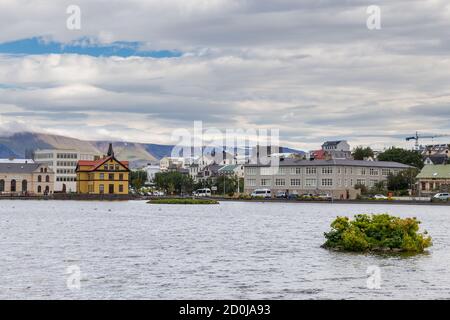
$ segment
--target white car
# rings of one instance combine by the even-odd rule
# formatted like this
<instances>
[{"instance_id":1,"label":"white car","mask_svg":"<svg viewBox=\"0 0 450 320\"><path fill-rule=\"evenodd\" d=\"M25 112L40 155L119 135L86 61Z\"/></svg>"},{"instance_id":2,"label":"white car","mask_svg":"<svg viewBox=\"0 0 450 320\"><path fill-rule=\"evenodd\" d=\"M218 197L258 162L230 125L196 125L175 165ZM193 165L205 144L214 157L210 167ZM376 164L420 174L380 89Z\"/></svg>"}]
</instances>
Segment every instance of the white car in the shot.
<instances>
[{"instance_id":1,"label":"white car","mask_svg":"<svg viewBox=\"0 0 450 320\"><path fill-rule=\"evenodd\" d=\"M379 200L388 200L388 196L387 198L386 196L381 194L378 194L374 196L374 199Z\"/></svg>"},{"instance_id":2,"label":"white car","mask_svg":"<svg viewBox=\"0 0 450 320\"><path fill-rule=\"evenodd\" d=\"M160 191L154 191L153 194L153 196L164 196L165 195L164 192Z\"/></svg>"},{"instance_id":3,"label":"white car","mask_svg":"<svg viewBox=\"0 0 450 320\"><path fill-rule=\"evenodd\" d=\"M450 198L450 193L439 193L435 195L434 194L433 199L443 200L444 201L448 201Z\"/></svg>"},{"instance_id":4,"label":"white car","mask_svg":"<svg viewBox=\"0 0 450 320\"><path fill-rule=\"evenodd\" d=\"M195 196L202 197L211 197L211 189L207 188L203 188L205 189L199 189L193 192L194 197Z\"/></svg>"},{"instance_id":5,"label":"white car","mask_svg":"<svg viewBox=\"0 0 450 320\"><path fill-rule=\"evenodd\" d=\"M257 189L253 192L251 193L251 197L256 198L263 198L268 199L272 197L270 189Z\"/></svg>"}]
</instances>

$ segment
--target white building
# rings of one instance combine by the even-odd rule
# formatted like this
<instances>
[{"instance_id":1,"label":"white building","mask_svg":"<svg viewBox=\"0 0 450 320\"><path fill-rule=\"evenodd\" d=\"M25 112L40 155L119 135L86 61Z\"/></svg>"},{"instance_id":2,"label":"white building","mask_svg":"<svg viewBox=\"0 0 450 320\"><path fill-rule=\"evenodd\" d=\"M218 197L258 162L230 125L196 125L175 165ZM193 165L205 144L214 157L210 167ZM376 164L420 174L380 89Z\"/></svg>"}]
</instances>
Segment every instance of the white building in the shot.
<instances>
[{"instance_id":1,"label":"white building","mask_svg":"<svg viewBox=\"0 0 450 320\"><path fill-rule=\"evenodd\" d=\"M0 159L0 163L15 164L32 164L35 162L31 159L20 159L11 158L7 159Z\"/></svg>"},{"instance_id":2,"label":"white building","mask_svg":"<svg viewBox=\"0 0 450 320\"><path fill-rule=\"evenodd\" d=\"M93 161L99 156L92 153L82 152L75 150L53 149L48 149L44 150L36 150L34 153L34 162L45 164L54 172L54 192L76 192L77 188L76 176L76 167L79 160Z\"/></svg>"}]
</instances>

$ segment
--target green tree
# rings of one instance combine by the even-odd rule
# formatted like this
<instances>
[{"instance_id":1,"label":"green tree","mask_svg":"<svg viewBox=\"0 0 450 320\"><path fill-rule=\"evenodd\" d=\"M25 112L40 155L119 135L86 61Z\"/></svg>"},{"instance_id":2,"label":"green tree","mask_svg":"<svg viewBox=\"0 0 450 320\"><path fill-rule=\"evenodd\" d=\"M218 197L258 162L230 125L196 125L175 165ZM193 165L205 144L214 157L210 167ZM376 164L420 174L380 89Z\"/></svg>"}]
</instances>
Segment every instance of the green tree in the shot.
<instances>
[{"instance_id":1,"label":"green tree","mask_svg":"<svg viewBox=\"0 0 450 320\"><path fill-rule=\"evenodd\" d=\"M194 187L194 183L192 179L189 175L183 174L179 172L160 172L155 174L155 178L154 181L157 188L164 191L169 194L178 194L185 193L191 194Z\"/></svg>"},{"instance_id":2,"label":"green tree","mask_svg":"<svg viewBox=\"0 0 450 320\"><path fill-rule=\"evenodd\" d=\"M417 168L409 168L411 169L404 170L400 172L397 174L390 174L387 179L387 186L388 190L393 191L402 191L410 189L414 185L416 180L416 176L418 175L419 171Z\"/></svg>"},{"instance_id":3,"label":"green tree","mask_svg":"<svg viewBox=\"0 0 450 320\"><path fill-rule=\"evenodd\" d=\"M364 158L370 157L374 157L374 153L372 149L369 147L364 147L360 146L354 149L352 154L354 159L357 160L364 160Z\"/></svg>"},{"instance_id":4,"label":"green tree","mask_svg":"<svg viewBox=\"0 0 450 320\"><path fill-rule=\"evenodd\" d=\"M424 165L423 157L420 153L415 151L407 150L401 148L391 147L391 148L379 154L378 159L380 161L392 161L401 163L415 167L421 169Z\"/></svg>"},{"instance_id":5,"label":"green tree","mask_svg":"<svg viewBox=\"0 0 450 320\"><path fill-rule=\"evenodd\" d=\"M145 184L148 178L148 175L146 171L142 170L132 170L130 176L130 185L136 190L138 190L142 188Z\"/></svg>"}]
</instances>

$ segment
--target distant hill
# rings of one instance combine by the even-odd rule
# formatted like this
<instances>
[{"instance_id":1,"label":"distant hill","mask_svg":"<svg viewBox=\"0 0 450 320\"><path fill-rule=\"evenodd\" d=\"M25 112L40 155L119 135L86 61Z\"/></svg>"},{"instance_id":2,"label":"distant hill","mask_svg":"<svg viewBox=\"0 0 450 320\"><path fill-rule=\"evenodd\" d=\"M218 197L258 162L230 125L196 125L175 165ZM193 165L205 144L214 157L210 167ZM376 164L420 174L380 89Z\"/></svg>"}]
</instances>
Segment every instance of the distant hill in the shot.
<instances>
[{"instance_id":1,"label":"distant hill","mask_svg":"<svg viewBox=\"0 0 450 320\"><path fill-rule=\"evenodd\" d=\"M28 132L24 132L5 137L0 137L0 158L7 158L11 157L22 158L28 156L31 151L39 149L72 149L102 155L106 154L110 141L86 141L63 136ZM149 163L156 163L162 158L166 156L170 156L174 145L168 145L150 144L129 142L112 142L116 156L121 159L130 161L131 167L135 168L143 166ZM302 153L302 151L287 148L283 148L285 152L297 152Z\"/></svg>"}]
</instances>

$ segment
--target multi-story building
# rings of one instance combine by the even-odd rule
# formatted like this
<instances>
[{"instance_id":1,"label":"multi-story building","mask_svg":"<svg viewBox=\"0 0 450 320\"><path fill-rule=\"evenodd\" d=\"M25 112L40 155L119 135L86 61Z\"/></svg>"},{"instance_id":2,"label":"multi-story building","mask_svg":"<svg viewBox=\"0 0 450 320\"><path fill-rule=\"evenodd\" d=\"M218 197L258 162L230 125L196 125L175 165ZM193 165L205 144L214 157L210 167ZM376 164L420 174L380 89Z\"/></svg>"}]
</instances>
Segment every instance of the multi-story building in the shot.
<instances>
[{"instance_id":1,"label":"multi-story building","mask_svg":"<svg viewBox=\"0 0 450 320\"><path fill-rule=\"evenodd\" d=\"M352 157L350 146L348 142L344 140L339 140L335 141L326 141L322 146L322 150L324 153L325 160L327 158L327 154L330 159L351 159Z\"/></svg>"},{"instance_id":2,"label":"multi-story building","mask_svg":"<svg viewBox=\"0 0 450 320\"><path fill-rule=\"evenodd\" d=\"M44 164L20 162L16 162L14 163L0 163L0 194L34 195L47 195L53 193L54 189L54 174L48 166Z\"/></svg>"},{"instance_id":3,"label":"multi-story building","mask_svg":"<svg viewBox=\"0 0 450 320\"><path fill-rule=\"evenodd\" d=\"M360 192L355 189L355 185L364 185L368 187L375 186L378 182L385 181L390 173L395 174L410 167L406 165L394 162L362 161L344 159L322 160L307 160L285 159L280 161L278 166L251 164L245 165L244 172L245 179L244 190L247 194L256 189L266 188L271 190L273 195L280 191L285 191L298 194L311 193L315 194L326 193L332 196L336 199L355 199Z\"/></svg>"},{"instance_id":4,"label":"multi-story building","mask_svg":"<svg viewBox=\"0 0 450 320\"><path fill-rule=\"evenodd\" d=\"M114 152L111 144L110 144L107 156L97 160L91 161L83 160L79 160L76 168L77 180L77 192L80 194L110 194L125 195L129 193L129 175L130 173L128 161L120 161L115 158Z\"/></svg>"},{"instance_id":5,"label":"multi-story building","mask_svg":"<svg viewBox=\"0 0 450 320\"><path fill-rule=\"evenodd\" d=\"M93 154L95 153L82 152L75 150L53 149L49 149L45 150L36 150L34 153L34 161L37 163L47 164L54 173L54 184L55 192L76 192L77 188L76 179L76 168L78 161L93 161L100 156Z\"/></svg>"}]
</instances>

